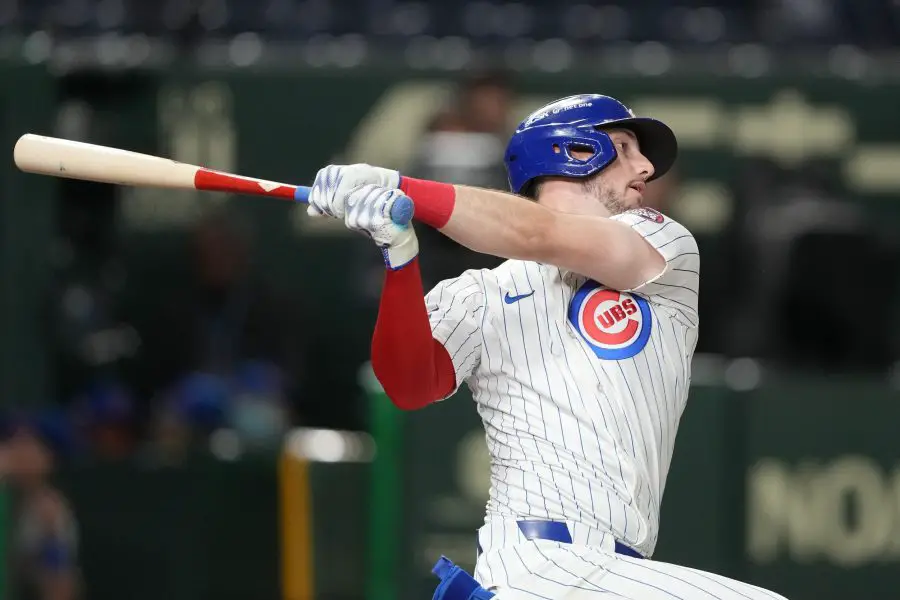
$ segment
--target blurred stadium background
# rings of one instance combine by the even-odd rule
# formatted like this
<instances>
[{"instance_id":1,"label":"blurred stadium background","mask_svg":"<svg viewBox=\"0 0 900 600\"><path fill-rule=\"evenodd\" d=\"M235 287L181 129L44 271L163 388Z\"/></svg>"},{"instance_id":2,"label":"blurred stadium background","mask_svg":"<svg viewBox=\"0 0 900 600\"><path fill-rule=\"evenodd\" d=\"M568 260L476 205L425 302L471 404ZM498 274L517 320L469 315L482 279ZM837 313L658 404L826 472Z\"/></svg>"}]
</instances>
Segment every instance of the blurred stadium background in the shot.
<instances>
[{"instance_id":1,"label":"blurred stadium background","mask_svg":"<svg viewBox=\"0 0 900 600\"><path fill-rule=\"evenodd\" d=\"M10 600L424 600L434 590L429 568L442 552L469 567L486 494L487 461L480 425L467 393L419 413L401 414L381 394L366 364L383 267L368 241L306 219L304 210L271 201L121 188L22 175L11 164L13 142L27 131L132 149L275 180L307 182L328 162L370 162L424 177L503 188L502 149L515 121L550 98L581 92L606 92L671 123L683 147L677 170L651 186L649 201L687 224L699 239L703 264L701 336L693 384L665 497L658 559L708 569L774 589L794 600L900 597L900 370L900 253L900 4L895 0L527 0L522 2L350 0L0 0L0 138L8 158L0 164L0 390L3 415L0 590ZM497 263L422 230L422 262L427 286L464 269Z\"/></svg>"}]
</instances>

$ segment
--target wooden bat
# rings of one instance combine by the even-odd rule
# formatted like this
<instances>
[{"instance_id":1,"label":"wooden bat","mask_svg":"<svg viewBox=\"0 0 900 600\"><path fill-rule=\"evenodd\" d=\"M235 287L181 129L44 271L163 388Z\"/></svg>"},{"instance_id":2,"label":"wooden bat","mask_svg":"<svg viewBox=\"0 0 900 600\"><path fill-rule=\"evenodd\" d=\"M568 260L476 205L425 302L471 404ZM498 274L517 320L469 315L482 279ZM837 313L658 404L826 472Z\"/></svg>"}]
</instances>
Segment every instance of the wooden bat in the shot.
<instances>
[{"instance_id":1,"label":"wooden bat","mask_svg":"<svg viewBox=\"0 0 900 600\"><path fill-rule=\"evenodd\" d=\"M18 139L14 149L15 165L24 172L121 185L223 192L263 196L307 203L311 188L238 175L150 155L104 146L26 133ZM408 197L401 196L391 206L391 220L398 225L408 225L414 213L414 205Z\"/></svg>"},{"instance_id":2,"label":"wooden bat","mask_svg":"<svg viewBox=\"0 0 900 600\"><path fill-rule=\"evenodd\" d=\"M226 192L270 197L306 203L310 188L237 175L150 155L104 146L28 133L20 137L14 148L14 160L18 168L24 172L121 185Z\"/></svg>"}]
</instances>

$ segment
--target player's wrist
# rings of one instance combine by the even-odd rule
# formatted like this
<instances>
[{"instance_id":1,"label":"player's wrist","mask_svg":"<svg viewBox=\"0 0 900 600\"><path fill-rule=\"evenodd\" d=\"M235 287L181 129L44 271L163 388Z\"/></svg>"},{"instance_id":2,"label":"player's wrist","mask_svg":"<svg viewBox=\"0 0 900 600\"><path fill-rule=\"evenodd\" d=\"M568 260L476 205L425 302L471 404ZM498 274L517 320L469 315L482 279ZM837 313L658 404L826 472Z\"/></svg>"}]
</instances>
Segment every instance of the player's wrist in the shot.
<instances>
[{"instance_id":1,"label":"player's wrist","mask_svg":"<svg viewBox=\"0 0 900 600\"><path fill-rule=\"evenodd\" d=\"M415 219L434 228L439 229L445 226L449 220L455 206L456 194L455 186L450 184L401 176L399 188L414 201L415 207Z\"/></svg>"},{"instance_id":2,"label":"player's wrist","mask_svg":"<svg viewBox=\"0 0 900 600\"><path fill-rule=\"evenodd\" d=\"M414 261L418 254L419 248L416 234L410 225L405 232L399 235L396 240L389 244L382 247L382 255L387 269L394 271L402 269Z\"/></svg>"}]
</instances>

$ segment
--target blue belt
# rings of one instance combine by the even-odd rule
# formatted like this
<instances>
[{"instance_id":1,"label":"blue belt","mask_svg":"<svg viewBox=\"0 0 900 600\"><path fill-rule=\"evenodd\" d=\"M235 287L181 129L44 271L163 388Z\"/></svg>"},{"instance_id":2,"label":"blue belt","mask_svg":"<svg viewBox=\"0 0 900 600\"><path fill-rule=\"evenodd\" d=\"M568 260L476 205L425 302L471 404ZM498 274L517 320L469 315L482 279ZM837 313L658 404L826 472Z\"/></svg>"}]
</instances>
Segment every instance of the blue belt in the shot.
<instances>
[{"instance_id":1,"label":"blue belt","mask_svg":"<svg viewBox=\"0 0 900 600\"><path fill-rule=\"evenodd\" d=\"M489 600L496 595L485 589L470 575L443 555L435 565L432 571L441 581L433 595L433 600Z\"/></svg>"},{"instance_id":2,"label":"blue belt","mask_svg":"<svg viewBox=\"0 0 900 600\"><path fill-rule=\"evenodd\" d=\"M539 539L564 543L571 544L573 540L567 524L562 522L539 520L521 520L516 523L524 537L529 540ZM615 541L615 552L622 555L628 556L633 558L644 559L645 557L628 546L618 541ZM482 551L479 543L478 548L478 554L480 555Z\"/></svg>"}]
</instances>

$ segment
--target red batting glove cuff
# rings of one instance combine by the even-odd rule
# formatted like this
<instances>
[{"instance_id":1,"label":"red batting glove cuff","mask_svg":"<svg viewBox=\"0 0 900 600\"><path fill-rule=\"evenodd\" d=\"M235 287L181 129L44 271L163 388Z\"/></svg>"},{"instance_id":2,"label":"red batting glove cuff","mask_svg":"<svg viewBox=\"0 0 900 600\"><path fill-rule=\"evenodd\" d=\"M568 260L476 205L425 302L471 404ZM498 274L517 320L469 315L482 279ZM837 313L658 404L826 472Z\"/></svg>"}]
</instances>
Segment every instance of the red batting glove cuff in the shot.
<instances>
[{"instance_id":1,"label":"red batting glove cuff","mask_svg":"<svg viewBox=\"0 0 900 600\"><path fill-rule=\"evenodd\" d=\"M451 184L437 182L406 177L401 177L400 184L400 189L413 200L415 207L414 218L419 221L437 229L444 227L449 220L455 205L455 187Z\"/></svg>"}]
</instances>

